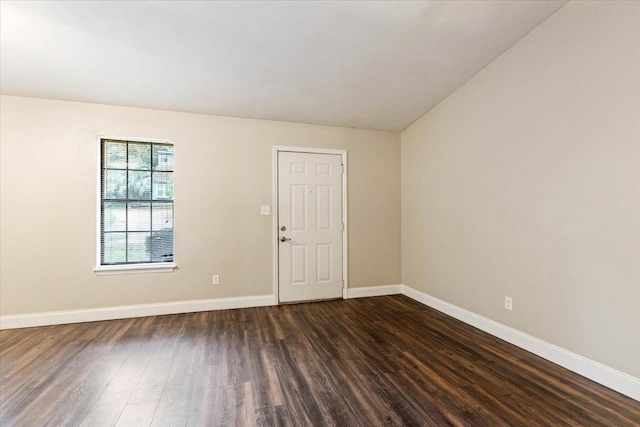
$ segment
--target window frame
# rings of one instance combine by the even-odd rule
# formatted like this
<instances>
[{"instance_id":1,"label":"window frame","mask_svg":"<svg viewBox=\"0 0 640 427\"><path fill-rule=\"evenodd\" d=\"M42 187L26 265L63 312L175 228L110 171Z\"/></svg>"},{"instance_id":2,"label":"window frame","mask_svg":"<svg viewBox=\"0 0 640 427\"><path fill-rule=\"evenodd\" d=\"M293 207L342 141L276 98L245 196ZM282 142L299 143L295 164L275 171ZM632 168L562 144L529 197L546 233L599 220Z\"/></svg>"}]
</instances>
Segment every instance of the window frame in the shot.
<instances>
[{"instance_id":1,"label":"window frame","mask_svg":"<svg viewBox=\"0 0 640 427\"><path fill-rule=\"evenodd\" d=\"M96 148L96 157L97 161L96 168L97 172L96 181L96 262L94 270L96 275L137 274L135 273L162 273L173 272L177 267L175 253L175 230L176 226L175 217L175 192L173 200L173 232L174 254L172 262L161 262L135 263L108 265L102 265L101 252L101 239L102 235L101 226L102 218L101 214L102 196L101 180L102 176L102 140L117 140L126 142L154 143L175 145L171 140L133 137L127 137L104 135L99 135L97 139ZM175 160L173 172L175 187Z\"/></svg>"}]
</instances>

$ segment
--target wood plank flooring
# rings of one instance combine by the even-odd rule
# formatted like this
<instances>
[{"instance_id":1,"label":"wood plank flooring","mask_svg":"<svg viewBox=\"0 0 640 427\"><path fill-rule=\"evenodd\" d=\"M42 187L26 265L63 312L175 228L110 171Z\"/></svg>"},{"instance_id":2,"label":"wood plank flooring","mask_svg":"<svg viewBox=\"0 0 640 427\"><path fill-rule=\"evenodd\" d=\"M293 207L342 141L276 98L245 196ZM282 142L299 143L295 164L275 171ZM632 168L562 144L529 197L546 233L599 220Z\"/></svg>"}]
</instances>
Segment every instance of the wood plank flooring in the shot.
<instances>
[{"instance_id":1,"label":"wood plank flooring","mask_svg":"<svg viewBox=\"0 0 640 427\"><path fill-rule=\"evenodd\" d=\"M640 403L597 384L401 295L361 299L152 317L26 329L0 331L0 425L5 426L321 426L372 426L395 425L418 426L640 426Z\"/></svg>"}]
</instances>

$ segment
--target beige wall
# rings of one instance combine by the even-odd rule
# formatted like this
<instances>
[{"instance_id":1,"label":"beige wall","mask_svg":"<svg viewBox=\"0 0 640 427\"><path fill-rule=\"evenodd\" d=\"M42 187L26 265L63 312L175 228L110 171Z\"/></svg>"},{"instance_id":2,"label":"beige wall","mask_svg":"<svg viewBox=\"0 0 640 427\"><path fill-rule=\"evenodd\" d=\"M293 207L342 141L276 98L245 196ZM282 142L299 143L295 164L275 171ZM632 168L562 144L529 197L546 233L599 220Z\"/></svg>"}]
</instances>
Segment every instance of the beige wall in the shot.
<instances>
[{"instance_id":1,"label":"beige wall","mask_svg":"<svg viewBox=\"0 0 640 427\"><path fill-rule=\"evenodd\" d=\"M449 302L640 378L640 2L571 2L402 133L402 223L403 283ZM513 312L503 309L505 295L513 297Z\"/></svg>"},{"instance_id":2,"label":"beige wall","mask_svg":"<svg viewBox=\"0 0 640 427\"><path fill-rule=\"evenodd\" d=\"M0 295L2 315L171 301L272 294L272 216L260 216L260 205L272 205L272 146L281 145L346 149L349 157L349 280L351 288L400 283L400 157L399 134L352 129L222 117L90 104L3 96L0 105L1 202ZM101 276L94 275L96 236L96 137L102 135L169 139L175 143L176 259L179 268L174 273ZM215 273L221 274L221 286L212 286L210 276Z\"/></svg>"}]
</instances>

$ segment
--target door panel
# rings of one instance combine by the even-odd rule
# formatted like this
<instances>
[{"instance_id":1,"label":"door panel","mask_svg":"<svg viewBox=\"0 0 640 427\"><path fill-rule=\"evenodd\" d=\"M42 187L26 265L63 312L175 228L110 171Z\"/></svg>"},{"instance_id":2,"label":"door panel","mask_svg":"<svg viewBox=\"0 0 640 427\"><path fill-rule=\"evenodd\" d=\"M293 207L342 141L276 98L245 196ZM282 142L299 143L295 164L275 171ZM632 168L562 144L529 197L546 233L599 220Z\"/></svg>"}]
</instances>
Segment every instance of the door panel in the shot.
<instances>
[{"instance_id":1,"label":"door panel","mask_svg":"<svg viewBox=\"0 0 640 427\"><path fill-rule=\"evenodd\" d=\"M291 278L292 284L308 284L307 275L307 244L291 244Z\"/></svg>"},{"instance_id":2,"label":"door panel","mask_svg":"<svg viewBox=\"0 0 640 427\"><path fill-rule=\"evenodd\" d=\"M317 243L316 246L316 267L316 280L318 283L323 282L331 282L332 276L331 272L332 260L332 245L324 243Z\"/></svg>"},{"instance_id":3,"label":"door panel","mask_svg":"<svg viewBox=\"0 0 640 427\"><path fill-rule=\"evenodd\" d=\"M284 302L334 298L341 298L343 284L342 267L342 167L340 155L282 152L278 154L278 193L279 238L285 238L285 241L279 241L279 301Z\"/></svg>"},{"instance_id":4,"label":"door panel","mask_svg":"<svg viewBox=\"0 0 640 427\"><path fill-rule=\"evenodd\" d=\"M331 206L332 202L331 197L331 186L327 185L318 185L316 188L316 231L331 231Z\"/></svg>"},{"instance_id":5,"label":"door panel","mask_svg":"<svg viewBox=\"0 0 640 427\"><path fill-rule=\"evenodd\" d=\"M307 206L307 185L291 185L290 188L291 202L291 206L290 210L291 214L291 223L290 228L292 231L303 232L308 231L306 226L308 213Z\"/></svg>"}]
</instances>

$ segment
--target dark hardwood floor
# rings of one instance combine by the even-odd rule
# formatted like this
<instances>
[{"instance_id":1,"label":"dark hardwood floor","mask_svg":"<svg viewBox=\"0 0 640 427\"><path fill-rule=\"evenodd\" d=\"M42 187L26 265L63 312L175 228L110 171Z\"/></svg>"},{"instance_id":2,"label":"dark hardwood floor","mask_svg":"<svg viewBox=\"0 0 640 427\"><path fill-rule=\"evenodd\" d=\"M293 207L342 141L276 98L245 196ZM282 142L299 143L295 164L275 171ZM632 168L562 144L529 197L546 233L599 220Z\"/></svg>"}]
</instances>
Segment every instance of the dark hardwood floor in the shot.
<instances>
[{"instance_id":1,"label":"dark hardwood floor","mask_svg":"<svg viewBox=\"0 0 640 427\"><path fill-rule=\"evenodd\" d=\"M111 426L185 426L228 425L363 426L396 425L427 426L499 426L503 425L640 426L640 403L608 389L400 295L361 299L163 316L26 329L0 331L0 425L5 426Z\"/></svg>"}]
</instances>

